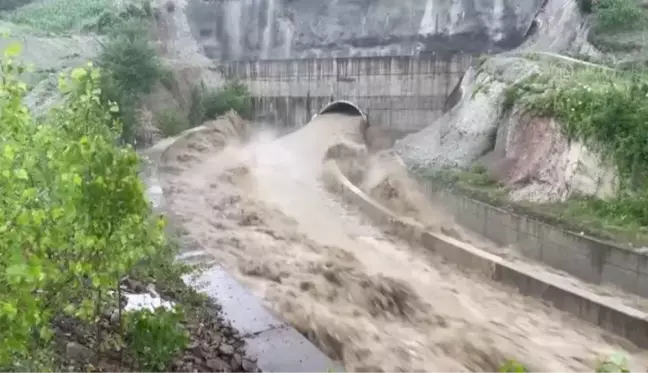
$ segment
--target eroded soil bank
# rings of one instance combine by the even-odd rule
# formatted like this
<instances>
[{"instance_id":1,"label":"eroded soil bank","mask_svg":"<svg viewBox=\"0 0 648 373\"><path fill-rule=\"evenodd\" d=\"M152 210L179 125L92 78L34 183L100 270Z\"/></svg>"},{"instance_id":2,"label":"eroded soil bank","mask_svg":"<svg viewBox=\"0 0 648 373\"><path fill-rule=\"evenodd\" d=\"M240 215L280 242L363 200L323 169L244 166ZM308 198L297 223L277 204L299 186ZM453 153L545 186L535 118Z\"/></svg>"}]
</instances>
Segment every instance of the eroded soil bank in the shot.
<instances>
[{"instance_id":1,"label":"eroded soil bank","mask_svg":"<svg viewBox=\"0 0 648 373\"><path fill-rule=\"evenodd\" d=\"M306 335L332 357L341 360L348 371L496 371L505 359L517 359L535 371L592 371L599 356L623 349L627 350L634 370L646 367L646 356L633 346L575 318L468 274L417 247L387 234L354 208L327 192L320 180L323 159L332 146L362 153L359 118L326 113L301 129L279 139L266 131L253 131L234 116L207 124L209 130L192 135L175 145L164 157L164 189L174 218L183 231L185 240L207 250L240 280L265 300L276 313ZM429 208L425 213L429 223L450 226L452 221ZM373 170L365 180L379 186L380 172ZM395 209L416 209L415 205L392 201ZM368 162L365 167L375 169L381 162ZM400 198L398 193L381 199Z\"/></svg>"}]
</instances>

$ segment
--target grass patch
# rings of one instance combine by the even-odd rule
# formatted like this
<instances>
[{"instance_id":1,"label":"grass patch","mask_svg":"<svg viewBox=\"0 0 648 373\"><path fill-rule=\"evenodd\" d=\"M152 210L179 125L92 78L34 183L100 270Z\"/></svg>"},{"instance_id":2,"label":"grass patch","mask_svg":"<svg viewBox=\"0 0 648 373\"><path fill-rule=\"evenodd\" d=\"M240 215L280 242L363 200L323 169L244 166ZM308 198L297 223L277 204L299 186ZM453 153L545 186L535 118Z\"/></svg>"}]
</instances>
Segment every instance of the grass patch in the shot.
<instances>
[{"instance_id":1,"label":"grass patch","mask_svg":"<svg viewBox=\"0 0 648 373\"><path fill-rule=\"evenodd\" d=\"M486 168L481 165L475 165L469 170L458 170L446 169L434 172L427 171L422 173L422 177L432 180L437 184L447 187L458 188L481 196L481 198L491 202L506 199L508 192L505 186L490 176Z\"/></svg>"},{"instance_id":2,"label":"grass patch","mask_svg":"<svg viewBox=\"0 0 648 373\"><path fill-rule=\"evenodd\" d=\"M547 204L520 203L521 207L533 212L537 216L543 216L559 225L578 232L582 231L593 237L615 241L625 245L629 243L635 246L642 246L648 244L648 228L639 224L621 213L616 212L610 213L607 209L619 206L615 203L603 201L592 197L576 196L564 202Z\"/></svg>"},{"instance_id":3,"label":"grass patch","mask_svg":"<svg viewBox=\"0 0 648 373\"><path fill-rule=\"evenodd\" d=\"M590 197L576 196L564 202L538 204L526 201L511 201L509 197L510 189L495 180L486 173L480 165L468 170L445 170L434 172L423 172L422 176L441 186L460 194L518 214L526 215L552 225L576 232L583 232L590 236L604 240L615 241L624 244L630 243L636 246L648 245L648 227L642 226L623 212L623 205ZM609 211L615 208L619 211Z\"/></svg>"},{"instance_id":4,"label":"grass patch","mask_svg":"<svg viewBox=\"0 0 648 373\"><path fill-rule=\"evenodd\" d=\"M636 52L644 49L646 33L648 30L648 14L638 0L581 0L581 10L587 10L588 6L591 12L592 29L588 36L588 41L598 48L601 51L618 55L623 55Z\"/></svg>"},{"instance_id":5,"label":"grass patch","mask_svg":"<svg viewBox=\"0 0 648 373\"><path fill-rule=\"evenodd\" d=\"M647 22L647 18L643 10L637 0L597 0L594 4L593 8L595 17L595 25L598 30L604 32L618 32L636 30L645 27ZM584 8L588 7L585 1Z\"/></svg>"},{"instance_id":6,"label":"grass patch","mask_svg":"<svg viewBox=\"0 0 648 373\"><path fill-rule=\"evenodd\" d=\"M15 0L2 0L9 1L6 10L13 10L7 12L4 18L14 24L25 25L37 30L55 33L64 33L76 31L94 32L101 34L105 34L117 28L121 27L123 22L130 20L136 20L143 21L152 16L152 9L148 0L125 0L131 2L121 8L116 7L113 0L45 0L37 1ZM21 2L24 6L10 8L12 2L17 4ZM0 11L2 11L2 5L0 5Z\"/></svg>"},{"instance_id":7,"label":"grass patch","mask_svg":"<svg viewBox=\"0 0 648 373\"><path fill-rule=\"evenodd\" d=\"M112 6L113 0L52 0L34 2L16 9L8 13L5 18L9 21L18 24L27 25L39 30L57 33L62 33L74 30L81 30L90 19L95 19Z\"/></svg>"}]
</instances>

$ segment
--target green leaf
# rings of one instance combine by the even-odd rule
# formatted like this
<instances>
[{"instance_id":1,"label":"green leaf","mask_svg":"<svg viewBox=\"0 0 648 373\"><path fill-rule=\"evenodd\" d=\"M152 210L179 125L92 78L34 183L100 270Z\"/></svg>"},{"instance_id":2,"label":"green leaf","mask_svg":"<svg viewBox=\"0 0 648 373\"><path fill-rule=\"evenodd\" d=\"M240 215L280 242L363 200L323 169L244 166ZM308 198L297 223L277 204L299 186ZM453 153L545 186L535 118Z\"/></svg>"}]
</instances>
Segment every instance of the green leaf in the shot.
<instances>
[{"instance_id":1,"label":"green leaf","mask_svg":"<svg viewBox=\"0 0 648 373\"><path fill-rule=\"evenodd\" d=\"M8 160L12 160L15 158L16 152L15 147L9 144L5 144L3 148L3 157Z\"/></svg>"},{"instance_id":2,"label":"green leaf","mask_svg":"<svg viewBox=\"0 0 648 373\"><path fill-rule=\"evenodd\" d=\"M16 57L21 54L22 50L22 45L18 42L12 42L5 48L4 52L4 56L7 58L11 58Z\"/></svg>"},{"instance_id":3,"label":"green leaf","mask_svg":"<svg viewBox=\"0 0 648 373\"><path fill-rule=\"evenodd\" d=\"M27 180L28 178L28 173L23 169L19 169L14 172L14 175L17 179L22 180Z\"/></svg>"},{"instance_id":4,"label":"green leaf","mask_svg":"<svg viewBox=\"0 0 648 373\"><path fill-rule=\"evenodd\" d=\"M71 77L73 80L78 81L82 80L87 74L88 73L86 69L84 68L76 68L72 70Z\"/></svg>"},{"instance_id":5,"label":"green leaf","mask_svg":"<svg viewBox=\"0 0 648 373\"><path fill-rule=\"evenodd\" d=\"M49 326L44 326L40 328L40 332L39 332L41 339L45 340L45 341L49 340L54 336L54 332L52 330Z\"/></svg>"},{"instance_id":6,"label":"green leaf","mask_svg":"<svg viewBox=\"0 0 648 373\"><path fill-rule=\"evenodd\" d=\"M37 196L37 190L34 188L28 188L24 190L22 194L23 199L31 199Z\"/></svg>"},{"instance_id":7,"label":"green leaf","mask_svg":"<svg viewBox=\"0 0 648 373\"><path fill-rule=\"evenodd\" d=\"M16 316L18 312L18 311L15 305L11 303L7 302L3 302L0 308L1 312L2 310L2 315L8 319L10 321L12 321Z\"/></svg>"},{"instance_id":8,"label":"green leaf","mask_svg":"<svg viewBox=\"0 0 648 373\"><path fill-rule=\"evenodd\" d=\"M16 219L16 224L18 227L22 227L27 226L30 220L30 214L26 211L21 211Z\"/></svg>"},{"instance_id":9,"label":"green leaf","mask_svg":"<svg viewBox=\"0 0 648 373\"><path fill-rule=\"evenodd\" d=\"M13 265L7 267L6 272L7 277L14 278L21 278L25 276L27 272L28 268L27 268L26 264L22 263Z\"/></svg>"},{"instance_id":10,"label":"green leaf","mask_svg":"<svg viewBox=\"0 0 648 373\"><path fill-rule=\"evenodd\" d=\"M76 309L75 308L72 304L69 304L64 307L63 312L67 315L74 315Z\"/></svg>"}]
</instances>

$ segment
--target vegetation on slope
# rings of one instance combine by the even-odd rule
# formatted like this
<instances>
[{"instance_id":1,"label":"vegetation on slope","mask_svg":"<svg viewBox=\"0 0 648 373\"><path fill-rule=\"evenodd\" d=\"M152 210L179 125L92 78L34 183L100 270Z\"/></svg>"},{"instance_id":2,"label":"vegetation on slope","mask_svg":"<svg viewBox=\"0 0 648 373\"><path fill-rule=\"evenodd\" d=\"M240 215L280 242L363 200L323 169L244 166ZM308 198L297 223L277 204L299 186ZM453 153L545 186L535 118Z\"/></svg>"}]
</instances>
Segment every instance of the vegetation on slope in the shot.
<instances>
[{"instance_id":1,"label":"vegetation on slope","mask_svg":"<svg viewBox=\"0 0 648 373\"><path fill-rule=\"evenodd\" d=\"M121 110L118 116L123 125L122 140L128 143L137 144L140 124L139 111L142 105L142 98L161 87L172 90L176 83L173 71L164 65L151 44L149 32L151 12L149 6L144 6L140 12L131 7L127 17L105 18L102 27L110 29L97 62L106 72L101 83L103 102L117 102ZM167 109L156 114L155 120L158 128L165 136L175 135L182 131L201 124L206 120L217 118L232 109L244 117L250 116L249 92L246 87L233 81L217 90L210 89L202 86L194 88L190 97L188 110Z\"/></svg>"},{"instance_id":2,"label":"vegetation on slope","mask_svg":"<svg viewBox=\"0 0 648 373\"><path fill-rule=\"evenodd\" d=\"M604 57L615 70L575 66L543 65L545 70L511 87L506 91L502 109L507 114L514 107L538 116L548 116L558 119L568 137L582 142L600 155L603 161L616 167L620 183L617 197L605 201L592 197L575 195L565 202L546 204L508 201L508 189L493 179L478 165L470 171L444 171L430 176L446 184L455 186L477 197L500 205L505 204L524 213L530 214L547 221L602 238L642 245L648 244L648 139L648 111L645 104L648 94L648 74L645 70L648 22L646 11L637 0L580 0L581 10L590 14L593 25L589 40L608 54Z\"/></svg>"},{"instance_id":3,"label":"vegetation on slope","mask_svg":"<svg viewBox=\"0 0 648 373\"><path fill-rule=\"evenodd\" d=\"M217 314L218 308L186 286L181 277L192 269L174 262L179 248L166 239L164 218L153 214L139 177L140 159L132 147L119 145L122 132L118 105L102 99L103 71L90 65L73 70L70 76L62 75L58 83L65 101L42 118L33 118L23 102L28 87L19 79L24 68L14 60L21 48L15 43L5 53L0 64L0 187L3 191L0 201L0 287L0 368L4 371L94 371L98 370L156 371L206 369L220 359L210 351L190 349L190 339L208 347L221 340L218 330L229 335ZM153 284L157 292L178 303L172 308L163 307L130 311L125 310L124 293L142 293L143 283ZM205 333L205 324L217 328L214 332ZM231 369L242 369L235 364Z\"/></svg>"},{"instance_id":4,"label":"vegetation on slope","mask_svg":"<svg viewBox=\"0 0 648 373\"><path fill-rule=\"evenodd\" d=\"M589 11L592 27L588 37L589 41L600 50L606 53L622 67L632 69L645 68L648 61L648 46L646 42L648 35L648 10L641 4L641 0L580 0L582 10Z\"/></svg>"},{"instance_id":5,"label":"vegetation on slope","mask_svg":"<svg viewBox=\"0 0 648 373\"><path fill-rule=\"evenodd\" d=\"M197 365L201 358L191 359L173 366L183 354L194 354L188 345L190 340L212 345L218 333L206 333L204 324L225 330L217 319L217 308L185 285L181 277L191 269L174 262L178 247L168 242L164 232L164 220L152 214L139 175L141 163L135 151L125 143L134 143L134 134L141 124L137 114L143 97L172 78L149 41L150 7L125 7L126 11L115 14L105 1L53 0L22 6L29 1L13 2L2 9L8 19L55 32L68 32L82 29L107 35L95 66L88 65L60 78L59 87L64 99L61 105L39 118L33 118L23 101L28 88L21 76L26 69L15 61L21 47L16 44L7 49L0 62L0 182L3 192L0 200L0 285L0 369L7 371L113 370L152 371L215 369ZM231 84L220 90L196 89L195 99L201 112L183 120L187 128L219 115L232 108L246 112L247 91L239 85ZM124 309L123 292L138 292L132 283L154 283L157 291L180 304L171 309L128 311ZM203 360L221 361L207 351ZM70 346L74 346L75 358L70 358ZM79 350L89 359L79 359Z\"/></svg>"},{"instance_id":6,"label":"vegetation on slope","mask_svg":"<svg viewBox=\"0 0 648 373\"><path fill-rule=\"evenodd\" d=\"M615 353L607 357L598 361L594 371L598 373L628 373L629 371L627 358L623 354ZM523 364L515 360L508 360L501 365L498 371L504 373L520 373L529 372L528 368Z\"/></svg>"},{"instance_id":7,"label":"vegetation on slope","mask_svg":"<svg viewBox=\"0 0 648 373\"><path fill-rule=\"evenodd\" d=\"M639 3L635 0L580 0L581 10L585 13L593 13L595 26L596 30L602 32L615 32L635 30L646 26L646 21L648 21Z\"/></svg>"},{"instance_id":8,"label":"vegetation on slope","mask_svg":"<svg viewBox=\"0 0 648 373\"><path fill-rule=\"evenodd\" d=\"M120 280L134 270L139 263L161 251L165 244L163 219L152 216L138 173L139 169L138 157L132 149L115 147L115 140L119 135L120 126L109 114L118 108L104 106L99 99L99 71L90 67L74 70L71 79L61 78L60 87L66 95L65 106L52 110L42 123L36 123L22 103L26 88L17 75L23 70L13 59L18 54L19 46L15 45L6 51L0 67L3 80L0 86L0 121L3 139L0 160L0 184L3 191L0 201L0 229L3 233L0 278L3 290L0 299L0 366L3 370L46 369L34 365L55 338L54 320L61 318L72 318L91 323L108 308L121 304L117 299Z\"/></svg>"},{"instance_id":9,"label":"vegetation on slope","mask_svg":"<svg viewBox=\"0 0 648 373\"><path fill-rule=\"evenodd\" d=\"M118 116L123 125L122 139L129 143L134 143L138 122L137 112L141 105L141 100L143 96L150 93L166 72L154 49L150 44L147 25L139 21L134 20L123 22L119 27L109 34L108 39L104 44L97 62L107 73L103 77L101 84L103 102L116 102L121 109Z\"/></svg>"},{"instance_id":10,"label":"vegetation on slope","mask_svg":"<svg viewBox=\"0 0 648 373\"><path fill-rule=\"evenodd\" d=\"M125 0L121 6L110 0L65 0L43 1L9 0L9 5L4 9L0 8L0 11L5 10L4 18L12 23L29 26L36 30L57 33L66 33L78 31L95 32L102 34L111 31L116 23L133 19L144 19L151 16L152 11L148 1L138 0Z\"/></svg>"},{"instance_id":11,"label":"vegetation on slope","mask_svg":"<svg viewBox=\"0 0 648 373\"><path fill-rule=\"evenodd\" d=\"M145 135L141 116L146 97L160 90L168 90L174 95L180 94L174 90L178 83L172 67L168 66L159 58L151 41L153 10L148 0L127 0L119 4L106 0L66 0L30 1L22 0L14 10L0 14L3 18L20 25L32 26L35 31L46 31L58 34L76 32L99 34L103 36L101 51L95 62L104 70L101 84L103 102L117 102L121 111L115 114L115 118L121 120L123 127L122 141L133 144L150 144ZM196 87L189 97L173 98L185 106L171 105L154 112L153 124L163 135L170 136L219 116L232 108L244 117L250 114L249 94L245 86L232 82L217 90L205 87Z\"/></svg>"},{"instance_id":12,"label":"vegetation on slope","mask_svg":"<svg viewBox=\"0 0 648 373\"><path fill-rule=\"evenodd\" d=\"M580 140L590 148L598 152L604 160L612 163L617 167L620 183L620 187L616 197L608 202L593 198L578 199L570 210L581 210L579 215L597 217L611 225L631 227L637 230L648 225L648 141L648 110L644 102L648 96L648 76L641 72L616 72L588 69L576 69L568 72L537 75L509 89L507 93L508 105L517 97L517 104L537 116L550 116L559 119L567 136Z\"/></svg>"},{"instance_id":13,"label":"vegetation on slope","mask_svg":"<svg viewBox=\"0 0 648 373\"><path fill-rule=\"evenodd\" d=\"M508 200L509 189L489 175L485 168L477 164L472 169L459 171L446 170L426 175L443 184L457 188L475 197L501 206L505 205L518 211L576 231L583 231L596 237L640 245L648 243L648 119L648 110L645 104L648 94L648 75L641 71L617 71L585 67L566 67L552 66L542 72L508 88L505 94L502 110L505 115L515 108L536 116L557 118L566 136L580 141L599 154L604 162L615 166L619 177L619 187L615 198L604 200L588 196L572 195L567 201L542 204L527 202L512 202Z\"/></svg>"}]
</instances>

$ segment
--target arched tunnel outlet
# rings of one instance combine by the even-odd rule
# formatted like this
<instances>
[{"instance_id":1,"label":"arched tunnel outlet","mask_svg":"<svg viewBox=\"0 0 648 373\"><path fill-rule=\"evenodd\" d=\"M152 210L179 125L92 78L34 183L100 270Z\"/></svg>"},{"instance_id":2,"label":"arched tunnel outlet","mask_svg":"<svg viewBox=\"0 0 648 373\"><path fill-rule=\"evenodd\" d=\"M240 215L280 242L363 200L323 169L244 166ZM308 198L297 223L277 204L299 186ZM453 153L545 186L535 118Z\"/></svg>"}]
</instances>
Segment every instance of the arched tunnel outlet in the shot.
<instances>
[{"instance_id":1,"label":"arched tunnel outlet","mask_svg":"<svg viewBox=\"0 0 648 373\"><path fill-rule=\"evenodd\" d=\"M318 114L334 113L338 113L343 114L354 116L362 116L366 120L367 120L366 116L362 110L358 106L352 102L347 100L336 100L326 105Z\"/></svg>"},{"instance_id":2,"label":"arched tunnel outlet","mask_svg":"<svg viewBox=\"0 0 648 373\"><path fill-rule=\"evenodd\" d=\"M363 135L366 139L366 133L369 126L369 121L367 116L363 110L356 104L350 101L346 100L336 100L329 103L314 116L311 120L316 118L319 115L334 113L343 114L351 116L358 116L362 117L363 121L363 125L362 129Z\"/></svg>"}]
</instances>

